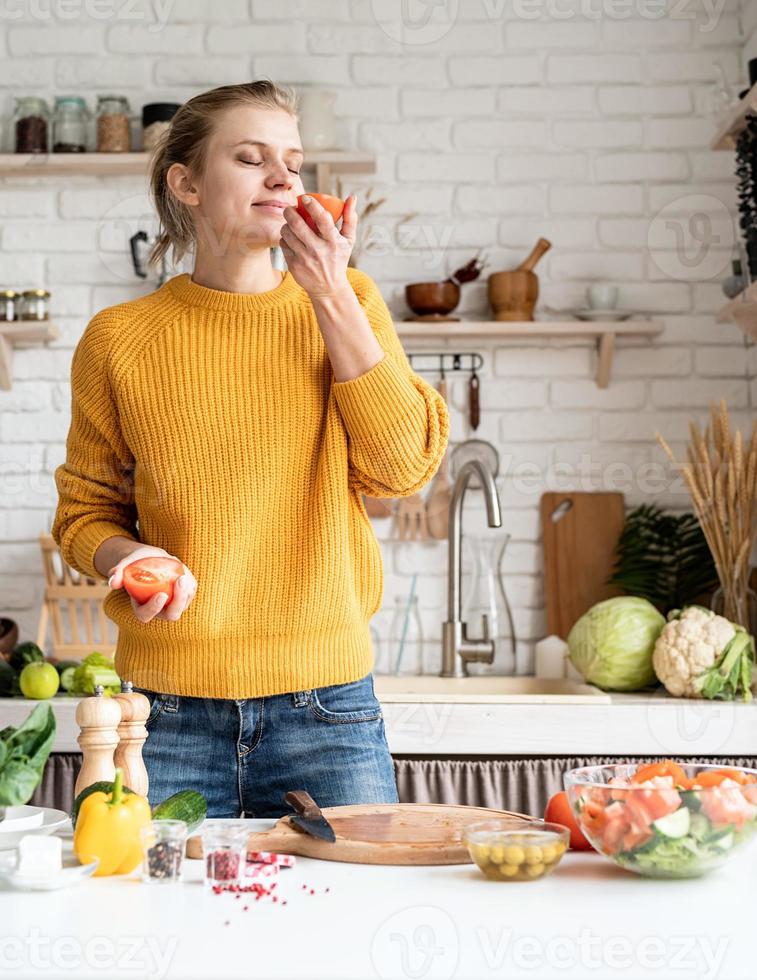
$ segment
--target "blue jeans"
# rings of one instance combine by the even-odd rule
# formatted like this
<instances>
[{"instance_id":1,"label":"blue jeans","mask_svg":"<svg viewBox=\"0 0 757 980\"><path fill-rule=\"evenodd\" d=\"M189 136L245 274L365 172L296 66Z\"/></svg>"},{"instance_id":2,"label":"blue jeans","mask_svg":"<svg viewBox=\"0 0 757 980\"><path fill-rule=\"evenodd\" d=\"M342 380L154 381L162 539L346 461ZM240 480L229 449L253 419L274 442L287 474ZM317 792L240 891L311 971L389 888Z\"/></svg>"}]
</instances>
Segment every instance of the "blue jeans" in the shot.
<instances>
[{"instance_id":1,"label":"blue jeans","mask_svg":"<svg viewBox=\"0 0 757 980\"><path fill-rule=\"evenodd\" d=\"M146 724L148 736L142 751L149 778L149 800L152 806L180 790L195 789L207 797L209 817L276 818L293 811L283 798L289 790L305 789L320 807L361 803L390 803L398 800L392 759L387 746L381 706L374 694L372 673L355 682L271 696L239 700L189 697L135 688L151 700L151 709Z\"/></svg>"}]
</instances>

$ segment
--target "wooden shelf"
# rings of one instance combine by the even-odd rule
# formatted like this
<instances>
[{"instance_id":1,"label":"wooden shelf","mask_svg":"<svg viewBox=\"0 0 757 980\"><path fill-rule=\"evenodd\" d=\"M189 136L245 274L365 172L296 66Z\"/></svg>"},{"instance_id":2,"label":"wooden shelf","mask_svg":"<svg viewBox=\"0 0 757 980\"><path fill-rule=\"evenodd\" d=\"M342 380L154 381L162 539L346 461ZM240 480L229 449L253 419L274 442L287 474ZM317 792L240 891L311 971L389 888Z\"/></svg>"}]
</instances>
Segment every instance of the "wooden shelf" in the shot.
<instances>
[{"instance_id":1,"label":"wooden shelf","mask_svg":"<svg viewBox=\"0 0 757 980\"><path fill-rule=\"evenodd\" d=\"M470 339L477 338L500 339L527 339L531 338L548 339L590 339L596 342L598 358L596 380L598 387L606 388L609 384L616 337L652 337L662 332L664 325L660 320L635 320L603 322L570 321L540 321L518 322L494 321L469 321L447 322L401 321L395 324L399 337L410 339Z\"/></svg>"},{"instance_id":2,"label":"wooden shelf","mask_svg":"<svg viewBox=\"0 0 757 980\"><path fill-rule=\"evenodd\" d=\"M718 323L731 322L735 324L746 334L753 339L757 340L757 283L754 283L723 307L717 317Z\"/></svg>"},{"instance_id":3,"label":"wooden shelf","mask_svg":"<svg viewBox=\"0 0 757 980\"><path fill-rule=\"evenodd\" d=\"M725 122L720 128L711 142L711 150L731 150L735 149L738 137L746 127L746 118L749 113L757 114L757 83L734 108Z\"/></svg>"},{"instance_id":4,"label":"wooden shelf","mask_svg":"<svg viewBox=\"0 0 757 980\"><path fill-rule=\"evenodd\" d=\"M49 321L13 321L11 322L0 322L0 390L10 390L12 386L12 365L14 348L31 347L58 338L59 332Z\"/></svg>"},{"instance_id":5,"label":"wooden shelf","mask_svg":"<svg viewBox=\"0 0 757 980\"><path fill-rule=\"evenodd\" d=\"M73 176L96 176L147 175L150 154L146 152L130 153L36 154L0 154L0 177ZM315 170L319 181L337 174L375 173L375 159L372 153L348 150L329 150L308 152L303 167L307 170Z\"/></svg>"}]
</instances>

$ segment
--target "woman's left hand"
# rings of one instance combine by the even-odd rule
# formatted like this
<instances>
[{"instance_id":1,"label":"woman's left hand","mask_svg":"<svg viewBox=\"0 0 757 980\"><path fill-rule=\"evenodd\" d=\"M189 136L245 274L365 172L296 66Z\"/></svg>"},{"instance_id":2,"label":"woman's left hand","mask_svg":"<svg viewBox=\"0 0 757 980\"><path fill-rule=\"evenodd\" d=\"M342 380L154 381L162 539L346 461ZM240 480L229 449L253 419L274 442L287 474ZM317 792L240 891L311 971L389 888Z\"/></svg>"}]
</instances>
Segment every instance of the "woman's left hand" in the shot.
<instances>
[{"instance_id":1,"label":"woman's left hand","mask_svg":"<svg viewBox=\"0 0 757 980\"><path fill-rule=\"evenodd\" d=\"M342 218L341 230L337 229L332 217L314 198L310 197L308 202L303 202L317 228L317 232L312 230L305 220L294 207L286 207L282 213L287 223L282 227L280 245L289 270L298 284L313 298L331 295L339 291L347 283L346 270L355 240L357 224L356 196L352 193L346 200Z\"/></svg>"}]
</instances>

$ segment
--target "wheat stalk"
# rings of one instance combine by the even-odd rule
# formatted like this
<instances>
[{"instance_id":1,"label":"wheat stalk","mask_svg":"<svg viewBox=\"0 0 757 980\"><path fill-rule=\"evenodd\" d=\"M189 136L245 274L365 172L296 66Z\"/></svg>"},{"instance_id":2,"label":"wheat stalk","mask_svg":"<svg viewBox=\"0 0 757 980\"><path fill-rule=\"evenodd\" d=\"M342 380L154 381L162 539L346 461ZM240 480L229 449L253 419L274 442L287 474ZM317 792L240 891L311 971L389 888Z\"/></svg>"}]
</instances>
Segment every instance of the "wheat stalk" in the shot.
<instances>
[{"instance_id":1,"label":"wheat stalk","mask_svg":"<svg viewBox=\"0 0 757 980\"><path fill-rule=\"evenodd\" d=\"M714 560L724 599L723 615L749 628L748 586L750 567L749 561L757 534L757 419L753 424L748 446L740 431L732 432L727 403L722 399L719 404L710 406L710 419L703 432L695 422L690 422L685 464L680 462L663 436L657 432L658 441L669 458L680 470L690 494L694 510Z\"/></svg>"}]
</instances>

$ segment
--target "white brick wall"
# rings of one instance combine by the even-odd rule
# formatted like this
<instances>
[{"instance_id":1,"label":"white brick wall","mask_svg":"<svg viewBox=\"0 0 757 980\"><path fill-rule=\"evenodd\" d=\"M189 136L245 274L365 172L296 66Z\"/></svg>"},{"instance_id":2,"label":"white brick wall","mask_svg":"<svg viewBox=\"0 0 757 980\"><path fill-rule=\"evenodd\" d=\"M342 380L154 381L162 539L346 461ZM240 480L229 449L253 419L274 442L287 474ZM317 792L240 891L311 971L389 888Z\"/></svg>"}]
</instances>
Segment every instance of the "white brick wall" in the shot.
<instances>
[{"instance_id":1,"label":"white brick wall","mask_svg":"<svg viewBox=\"0 0 757 980\"><path fill-rule=\"evenodd\" d=\"M653 342L620 343L610 388L600 391L593 382L597 353L582 341L423 343L416 347L480 350L484 357L481 426L474 435L495 442L503 459L499 481L505 528L513 533L505 568L520 633L519 669L528 669L532 642L544 632L538 499L542 491L567 486L622 489L630 505L651 499L679 508L687 501L653 438L657 428L682 447L690 417L703 417L710 399L725 396L744 425L757 402L756 359L737 330L714 319L722 300L719 283L730 259L735 201L732 156L710 152L706 103L716 58L738 89L745 84L747 58L757 57L757 4L752 0L726 0L724 7L693 0L662 17L647 15L642 0L631 4L631 18L562 0L559 21L537 5L463 0L452 23L439 4L426 25L396 23L396 5L360 0L184 0L160 6L141 0L127 7L79 4L14 4L20 14L0 21L0 113L8 117L14 95L123 91L137 111L144 101L187 98L206 87L263 75L291 84L314 82L334 89L342 143L375 152L379 174L350 182L358 194L370 185L389 198L375 225L386 227L411 210L418 216L401 227L398 245L366 255L361 265L377 280L398 318L404 316L403 284L414 279L442 278L484 246L492 270L515 266L541 234L554 243L540 265L542 310L580 305L588 282L602 278L619 284L622 308L662 316L666 331ZM142 227L146 208L141 180L0 180L0 284L50 286L60 338L48 348L16 352L14 389L0 394L0 610L17 618L28 637L36 630L41 574L35 535L50 526L56 502L52 471L62 461L69 418L71 353L89 317L101 308L151 289L132 276L119 222ZM386 562L385 602L375 624L386 636L395 594L406 594L412 573L421 573L419 592L424 626L435 656L445 601L446 544L398 544L389 521L374 521ZM716 242L699 274L691 241L679 257L668 221L686 233L693 210L709 213ZM468 439L466 378L451 377L452 442ZM486 317L486 281L465 286L460 313ZM484 532L481 496L471 494L466 504L466 525L472 533Z\"/></svg>"}]
</instances>

